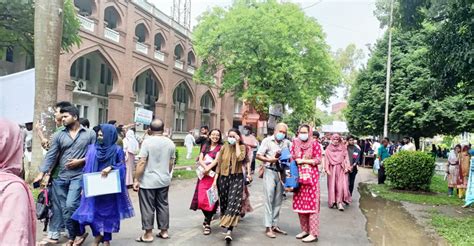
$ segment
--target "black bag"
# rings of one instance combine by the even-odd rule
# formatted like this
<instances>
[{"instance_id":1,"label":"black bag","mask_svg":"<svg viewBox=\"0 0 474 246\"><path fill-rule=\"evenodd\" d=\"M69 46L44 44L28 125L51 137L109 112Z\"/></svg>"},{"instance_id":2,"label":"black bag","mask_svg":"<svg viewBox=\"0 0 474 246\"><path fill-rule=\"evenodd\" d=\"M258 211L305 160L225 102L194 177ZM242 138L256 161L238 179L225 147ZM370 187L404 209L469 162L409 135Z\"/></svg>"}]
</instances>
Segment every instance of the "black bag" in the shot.
<instances>
[{"instance_id":1,"label":"black bag","mask_svg":"<svg viewBox=\"0 0 474 246\"><path fill-rule=\"evenodd\" d=\"M43 188L38 195L36 203L36 215L38 220L45 220L49 219L49 212L51 208L51 206L49 198L49 192L48 188Z\"/></svg>"}]
</instances>

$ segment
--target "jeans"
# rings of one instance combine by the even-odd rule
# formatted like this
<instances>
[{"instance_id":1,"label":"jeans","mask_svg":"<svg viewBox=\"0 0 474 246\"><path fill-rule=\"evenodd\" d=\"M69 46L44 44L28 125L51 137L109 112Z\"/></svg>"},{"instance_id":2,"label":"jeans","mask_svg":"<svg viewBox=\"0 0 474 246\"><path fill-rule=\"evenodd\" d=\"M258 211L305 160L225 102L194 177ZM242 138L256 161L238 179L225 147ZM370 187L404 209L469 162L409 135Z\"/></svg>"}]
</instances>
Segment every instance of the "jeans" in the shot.
<instances>
[{"instance_id":1,"label":"jeans","mask_svg":"<svg viewBox=\"0 0 474 246\"><path fill-rule=\"evenodd\" d=\"M70 218L72 215L80 205L81 194L82 188L82 175L81 177L69 180L66 180L59 178L54 179L52 185L53 197L54 195L53 204L53 211L60 211L62 215L63 220L69 235L68 234L69 239L74 240L76 236L80 236L80 230L79 223Z\"/></svg>"}]
</instances>

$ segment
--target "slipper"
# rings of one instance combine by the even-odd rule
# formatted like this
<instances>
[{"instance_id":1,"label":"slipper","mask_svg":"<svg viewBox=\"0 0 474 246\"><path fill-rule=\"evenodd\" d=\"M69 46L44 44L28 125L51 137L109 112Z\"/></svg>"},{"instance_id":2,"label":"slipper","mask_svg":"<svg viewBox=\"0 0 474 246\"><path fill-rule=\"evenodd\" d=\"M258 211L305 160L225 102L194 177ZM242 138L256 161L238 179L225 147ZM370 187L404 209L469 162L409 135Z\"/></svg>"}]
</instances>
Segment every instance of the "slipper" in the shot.
<instances>
[{"instance_id":1,"label":"slipper","mask_svg":"<svg viewBox=\"0 0 474 246\"><path fill-rule=\"evenodd\" d=\"M278 227L273 227L272 230L277 233L284 234L282 235L287 235L287 233L288 232L284 231Z\"/></svg>"},{"instance_id":2,"label":"slipper","mask_svg":"<svg viewBox=\"0 0 474 246\"><path fill-rule=\"evenodd\" d=\"M156 236L159 238L164 239L169 239L170 238L169 235L164 236L160 233L162 232L158 233Z\"/></svg>"},{"instance_id":3,"label":"slipper","mask_svg":"<svg viewBox=\"0 0 474 246\"><path fill-rule=\"evenodd\" d=\"M135 239L136 242L147 243L152 243L153 242L153 238L152 240L145 240L144 241L143 236L138 237L140 238Z\"/></svg>"},{"instance_id":4,"label":"slipper","mask_svg":"<svg viewBox=\"0 0 474 246\"><path fill-rule=\"evenodd\" d=\"M49 238L46 238L42 239L39 243L38 241L38 245L42 246L51 245L57 244L59 243L59 239L57 240Z\"/></svg>"},{"instance_id":5,"label":"slipper","mask_svg":"<svg viewBox=\"0 0 474 246\"><path fill-rule=\"evenodd\" d=\"M84 242L88 236L89 235L87 232L85 233L81 236L80 236L78 241L77 239L73 241L73 245L76 246L81 246Z\"/></svg>"}]
</instances>

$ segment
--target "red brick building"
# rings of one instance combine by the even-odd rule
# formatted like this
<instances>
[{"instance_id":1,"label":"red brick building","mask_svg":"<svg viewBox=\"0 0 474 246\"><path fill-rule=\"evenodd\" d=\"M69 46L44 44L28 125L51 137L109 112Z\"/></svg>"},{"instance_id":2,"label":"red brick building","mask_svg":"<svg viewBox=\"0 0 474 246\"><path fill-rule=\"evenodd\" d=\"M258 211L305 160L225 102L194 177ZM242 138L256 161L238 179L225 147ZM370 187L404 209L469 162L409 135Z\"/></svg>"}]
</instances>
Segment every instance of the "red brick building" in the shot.
<instances>
[{"instance_id":1,"label":"red brick building","mask_svg":"<svg viewBox=\"0 0 474 246\"><path fill-rule=\"evenodd\" d=\"M104 1L98 0L75 0L74 3L78 11L81 24L80 34L82 41L80 47L73 47L72 51L61 55L59 76L58 99L72 101L80 109L81 117L88 118L93 125L113 119L121 123L133 122L135 107L147 108L164 120L166 128L172 128L175 133L185 132L203 125L226 130L232 127L234 118L234 98L228 95L219 98L218 87L221 83L219 73L215 77L215 85L209 87L194 83L192 79L195 69L199 65L194 52L190 38L191 33L184 27L144 0L119 1L115 0Z\"/></svg>"}]
</instances>

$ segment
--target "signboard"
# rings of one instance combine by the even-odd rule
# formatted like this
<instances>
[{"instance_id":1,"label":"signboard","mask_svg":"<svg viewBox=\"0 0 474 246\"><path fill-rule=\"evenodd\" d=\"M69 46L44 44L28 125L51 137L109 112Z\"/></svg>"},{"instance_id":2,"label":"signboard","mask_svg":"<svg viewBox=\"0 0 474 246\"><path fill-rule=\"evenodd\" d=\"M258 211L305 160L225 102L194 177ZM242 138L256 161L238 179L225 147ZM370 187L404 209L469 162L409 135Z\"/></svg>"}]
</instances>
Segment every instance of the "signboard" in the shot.
<instances>
[{"instance_id":1,"label":"signboard","mask_svg":"<svg viewBox=\"0 0 474 246\"><path fill-rule=\"evenodd\" d=\"M141 123L145 125L150 125L151 122L153 118L153 112L149 110L141 108L135 108L135 115L134 122L139 123Z\"/></svg>"}]
</instances>

